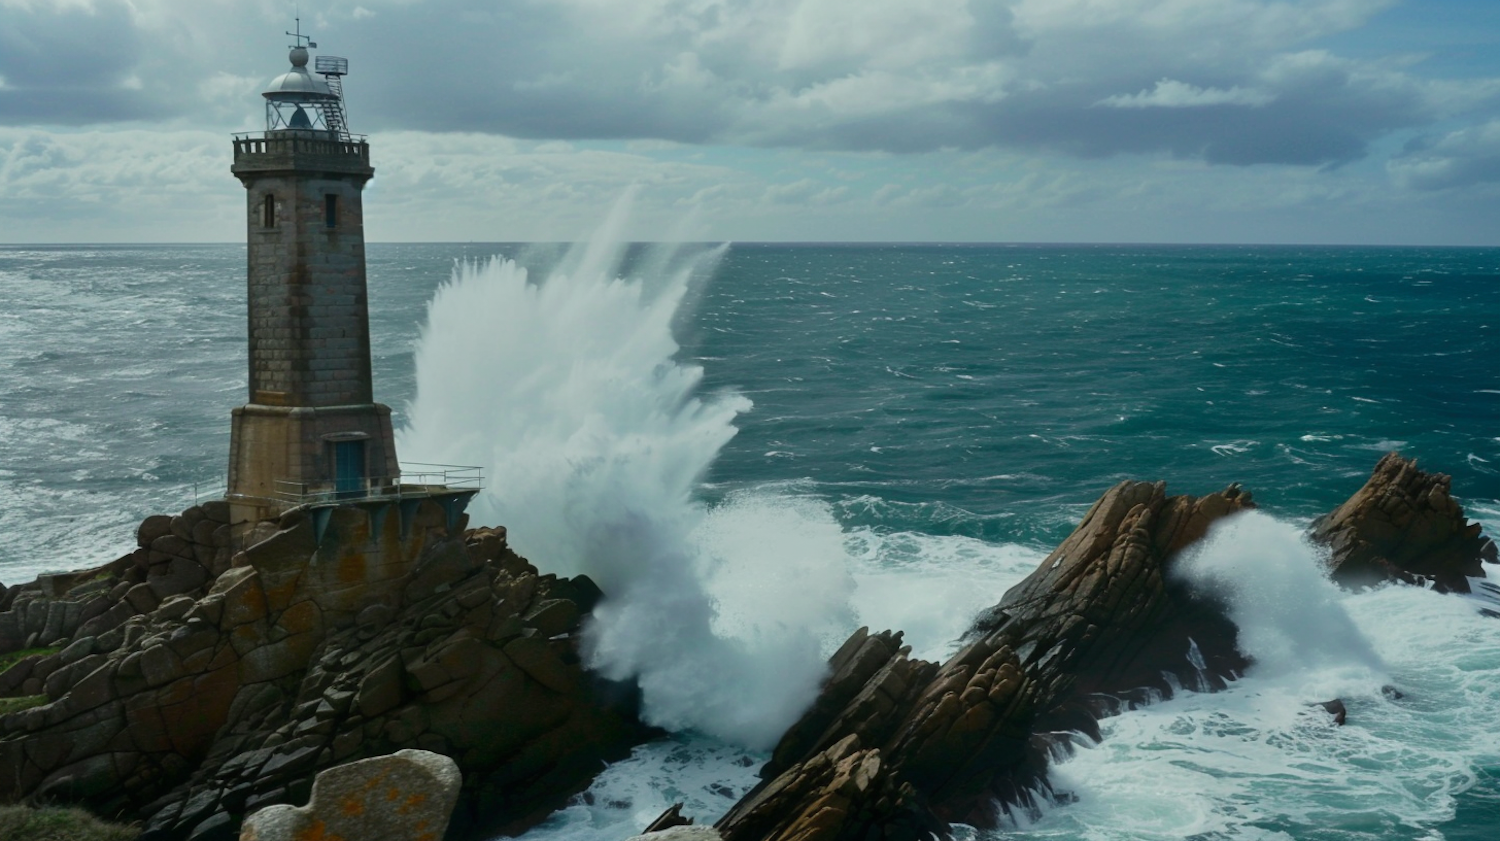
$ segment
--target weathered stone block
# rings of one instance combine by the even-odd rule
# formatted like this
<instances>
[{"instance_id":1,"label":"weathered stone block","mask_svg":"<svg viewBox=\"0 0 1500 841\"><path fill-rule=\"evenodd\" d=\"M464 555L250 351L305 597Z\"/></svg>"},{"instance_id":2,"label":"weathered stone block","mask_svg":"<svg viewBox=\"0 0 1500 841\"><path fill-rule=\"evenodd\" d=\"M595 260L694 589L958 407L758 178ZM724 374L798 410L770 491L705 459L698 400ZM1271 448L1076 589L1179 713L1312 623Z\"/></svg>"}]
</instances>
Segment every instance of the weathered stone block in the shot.
<instances>
[{"instance_id":1,"label":"weathered stone block","mask_svg":"<svg viewBox=\"0 0 1500 841\"><path fill-rule=\"evenodd\" d=\"M152 541L150 548L153 553L158 553L165 556L189 559L193 557L190 539L181 537L174 533L170 533L157 538ZM158 561L152 560L152 566L156 565Z\"/></svg>"},{"instance_id":2,"label":"weathered stone block","mask_svg":"<svg viewBox=\"0 0 1500 841\"><path fill-rule=\"evenodd\" d=\"M159 599L165 599L169 596L190 592L199 588L207 581L208 573L192 556L191 548L187 557L172 557L159 572L157 567L153 568L153 575L148 576L147 583Z\"/></svg>"},{"instance_id":3,"label":"weathered stone block","mask_svg":"<svg viewBox=\"0 0 1500 841\"><path fill-rule=\"evenodd\" d=\"M190 538L194 544L209 546L214 546L214 533L223 525L206 518L197 522L193 527Z\"/></svg>"},{"instance_id":4,"label":"weathered stone block","mask_svg":"<svg viewBox=\"0 0 1500 841\"><path fill-rule=\"evenodd\" d=\"M540 636L547 638L574 631L578 626L581 616L577 606L571 600L561 599L542 601L536 608L524 617L526 623L537 629Z\"/></svg>"},{"instance_id":5,"label":"weathered stone block","mask_svg":"<svg viewBox=\"0 0 1500 841\"><path fill-rule=\"evenodd\" d=\"M230 508L228 502L224 500L213 500L202 503L201 508L205 518L220 525L227 525L230 521Z\"/></svg>"},{"instance_id":6,"label":"weathered stone block","mask_svg":"<svg viewBox=\"0 0 1500 841\"><path fill-rule=\"evenodd\" d=\"M154 515L144 519L138 528L137 535L138 545L143 548L149 548L156 539L171 533L171 517L167 515Z\"/></svg>"},{"instance_id":7,"label":"weathered stone block","mask_svg":"<svg viewBox=\"0 0 1500 841\"><path fill-rule=\"evenodd\" d=\"M361 714L372 718L383 714L399 705L403 699L402 686L402 678L403 668L399 657L391 656L369 671L361 682L355 702Z\"/></svg>"},{"instance_id":8,"label":"weathered stone block","mask_svg":"<svg viewBox=\"0 0 1500 841\"><path fill-rule=\"evenodd\" d=\"M140 672L149 687L157 687L183 676L183 665L180 656L166 645L155 645L144 650L139 661Z\"/></svg>"},{"instance_id":9,"label":"weathered stone block","mask_svg":"<svg viewBox=\"0 0 1500 841\"><path fill-rule=\"evenodd\" d=\"M515 664L539 683L558 693L570 693L576 690L580 675L579 668L564 663L551 648L545 639L539 636L520 636L506 644L503 651Z\"/></svg>"},{"instance_id":10,"label":"weathered stone block","mask_svg":"<svg viewBox=\"0 0 1500 841\"><path fill-rule=\"evenodd\" d=\"M270 806L248 817L241 831L241 841L297 841L310 837L357 839L364 841L439 841L443 836L463 782L456 763L447 757L423 751L404 750L392 755L362 760L323 771L314 783L311 799L306 807Z\"/></svg>"}]
</instances>

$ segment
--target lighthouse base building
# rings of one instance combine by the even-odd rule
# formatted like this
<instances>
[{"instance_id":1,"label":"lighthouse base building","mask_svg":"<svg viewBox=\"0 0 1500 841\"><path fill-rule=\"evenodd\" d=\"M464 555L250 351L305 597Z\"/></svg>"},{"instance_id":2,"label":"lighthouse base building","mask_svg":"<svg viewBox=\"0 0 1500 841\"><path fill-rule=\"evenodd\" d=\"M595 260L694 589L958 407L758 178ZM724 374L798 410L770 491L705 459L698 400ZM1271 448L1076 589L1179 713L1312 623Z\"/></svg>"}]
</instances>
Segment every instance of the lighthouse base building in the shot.
<instances>
[{"instance_id":1,"label":"lighthouse base building","mask_svg":"<svg viewBox=\"0 0 1500 841\"><path fill-rule=\"evenodd\" d=\"M252 516L279 505L327 495L363 496L400 476L388 407L373 401L361 199L363 186L373 174L367 142L303 130L286 130L236 139L233 172L246 187L248 206L249 403L233 411L228 497Z\"/></svg>"}]
</instances>

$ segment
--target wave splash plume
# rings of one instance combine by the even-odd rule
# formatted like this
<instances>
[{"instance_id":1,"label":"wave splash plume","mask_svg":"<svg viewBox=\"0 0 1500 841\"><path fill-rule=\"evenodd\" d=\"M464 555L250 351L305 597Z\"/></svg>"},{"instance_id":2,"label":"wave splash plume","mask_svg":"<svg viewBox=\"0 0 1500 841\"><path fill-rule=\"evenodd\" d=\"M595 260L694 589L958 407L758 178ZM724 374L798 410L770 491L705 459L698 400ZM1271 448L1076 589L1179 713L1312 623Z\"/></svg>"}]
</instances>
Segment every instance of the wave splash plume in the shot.
<instances>
[{"instance_id":1,"label":"wave splash plume","mask_svg":"<svg viewBox=\"0 0 1500 841\"><path fill-rule=\"evenodd\" d=\"M1184 557L1177 571L1200 588L1225 600L1229 616L1239 630L1239 649L1254 659L1253 673L1261 678L1295 674L1305 681L1309 674L1325 675L1344 667L1378 678L1388 669L1345 609L1342 592L1325 577L1321 556L1326 551L1312 545L1300 528L1257 511L1246 511L1214 525L1204 540Z\"/></svg>"},{"instance_id":2,"label":"wave splash plume","mask_svg":"<svg viewBox=\"0 0 1500 841\"><path fill-rule=\"evenodd\" d=\"M699 395L702 368L678 361L671 325L695 287L711 274L725 248L659 247L630 262L618 237L629 203L623 200L591 242L574 247L535 283L527 268L509 259L460 264L430 302L416 352L417 394L397 442L404 457L413 461L481 465L487 488L469 507L475 522L507 525L512 546L550 573L590 575L607 594L586 631L585 654L590 666L609 678L638 680L647 722L671 730L692 729L754 749L769 746L813 698L825 668L818 636L847 613L849 579L842 566L810 563L828 545L831 522L809 524L808 546L756 539L754 530L725 528L734 511L710 511L693 493L721 448L737 433L733 421L752 404L737 393ZM738 621L772 615L776 621Z\"/></svg>"}]
</instances>

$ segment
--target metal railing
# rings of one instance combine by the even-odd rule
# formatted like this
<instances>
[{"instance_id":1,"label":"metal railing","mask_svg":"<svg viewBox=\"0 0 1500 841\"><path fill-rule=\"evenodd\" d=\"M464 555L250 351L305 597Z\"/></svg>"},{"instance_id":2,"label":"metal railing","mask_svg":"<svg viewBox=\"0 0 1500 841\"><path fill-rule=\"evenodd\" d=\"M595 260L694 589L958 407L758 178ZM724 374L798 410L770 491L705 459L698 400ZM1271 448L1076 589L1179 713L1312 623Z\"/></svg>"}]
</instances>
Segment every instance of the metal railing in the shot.
<instances>
[{"instance_id":1,"label":"metal railing","mask_svg":"<svg viewBox=\"0 0 1500 841\"><path fill-rule=\"evenodd\" d=\"M367 164L369 160L369 146L364 135L349 136L347 140L341 139L326 131L286 130L237 134L233 135L234 151L236 158L242 155L309 155L335 157L356 157Z\"/></svg>"},{"instance_id":2,"label":"metal railing","mask_svg":"<svg viewBox=\"0 0 1500 841\"><path fill-rule=\"evenodd\" d=\"M478 491L483 489L482 467L420 463L404 463L396 476L362 478L357 487L340 487L334 482L311 483L276 479L273 497L277 502L291 506L339 504L364 501L396 501L458 491Z\"/></svg>"}]
</instances>

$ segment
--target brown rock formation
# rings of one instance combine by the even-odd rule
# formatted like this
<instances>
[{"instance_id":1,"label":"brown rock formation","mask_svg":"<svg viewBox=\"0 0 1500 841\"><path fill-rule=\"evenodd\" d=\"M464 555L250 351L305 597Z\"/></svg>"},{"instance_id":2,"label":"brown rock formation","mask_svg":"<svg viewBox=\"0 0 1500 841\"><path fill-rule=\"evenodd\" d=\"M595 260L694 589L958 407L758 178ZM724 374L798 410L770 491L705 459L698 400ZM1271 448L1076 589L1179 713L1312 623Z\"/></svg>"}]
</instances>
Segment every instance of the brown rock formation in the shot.
<instances>
[{"instance_id":1,"label":"brown rock formation","mask_svg":"<svg viewBox=\"0 0 1500 841\"><path fill-rule=\"evenodd\" d=\"M41 646L54 646L60 641L99 637L116 629L132 616L149 613L165 600L177 595L202 596L211 580L229 568L231 557L228 505L219 500L195 506L174 517L156 515L143 522L137 533L139 549L101 567L75 572L40 576L35 582L0 589L0 653ZM0 698L13 692L0 678Z\"/></svg>"},{"instance_id":2,"label":"brown rock formation","mask_svg":"<svg viewBox=\"0 0 1500 841\"><path fill-rule=\"evenodd\" d=\"M1005 809L1027 805L1034 790L1045 790L1045 760L1051 747L1075 730L1097 735L1096 719L1133 700L1171 691L1174 682L1214 689L1248 664L1235 648L1236 630L1215 603L1197 597L1168 573L1177 552L1203 536L1213 521L1254 504L1236 487L1202 498L1165 495L1164 484L1124 482L1107 492L1088 513L1073 534L973 626L966 646L941 666L910 658L898 634L857 632L831 660L831 675L815 705L783 738L762 774L765 779L716 825L727 840L754 841L864 838L908 841L946 831L946 821L994 825L996 801Z\"/></svg>"},{"instance_id":3,"label":"brown rock formation","mask_svg":"<svg viewBox=\"0 0 1500 841\"><path fill-rule=\"evenodd\" d=\"M1335 510L1315 521L1310 530L1312 538L1330 548L1329 571L1334 581L1347 587L1366 587L1389 580L1421 585L1429 582L1441 592L1470 592L1468 577L1484 577L1483 562L1496 563L1496 545L1481 533L1481 525L1467 521L1462 506L1450 497L1451 476L1420 471L1415 461L1393 452L1381 458L1365 485Z\"/></svg>"},{"instance_id":4,"label":"brown rock formation","mask_svg":"<svg viewBox=\"0 0 1500 841\"><path fill-rule=\"evenodd\" d=\"M152 573L152 551L183 559L179 533L206 531L172 518L148 520L141 528L148 564L123 564L123 573L66 582L20 588L21 628L31 628L33 614L65 617L55 625L66 649L21 661L0 676L13 695L42 687L47 703L0 717L0 801L24 798L85 802L102 815L145 821L147 839L232 838L243 815L265 805L305 800L316 773L333 765L415 747L457 759L467 781L453 825L478 834L537 820L645 735L628 708L630 694L589 679L578 661L576 631L601 594L588 579L545 576L507 548L503 529L467 531L439 504L426 500L398 517L355 506L333 509L322 524L297 512L258 528L262 538L218 573L202 565L196 587L167 593L143 614L129 594L181 570ZM57 604L78 604L80 588L107 587L113 602L91 619L73 622Z\"/></svg>"}]
</instances>

